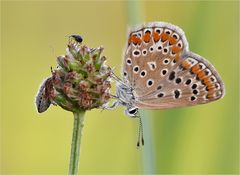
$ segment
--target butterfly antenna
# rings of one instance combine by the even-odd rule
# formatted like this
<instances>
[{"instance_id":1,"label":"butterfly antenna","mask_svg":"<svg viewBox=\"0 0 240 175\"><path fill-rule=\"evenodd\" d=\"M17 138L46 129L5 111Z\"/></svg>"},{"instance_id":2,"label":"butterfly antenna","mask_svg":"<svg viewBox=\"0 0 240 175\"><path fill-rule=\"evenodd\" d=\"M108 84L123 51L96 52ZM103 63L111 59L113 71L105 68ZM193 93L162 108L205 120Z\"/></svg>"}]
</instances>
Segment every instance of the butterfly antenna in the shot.
<instances>
[{"instance_id":1,"label":"butterfly antenna","mask_svg":"<svg viewBox=\"0 0 240 175\"><path fill-rule=\"evenodd\" d=\"M113 78L117 81L119 82L123 82L122 81L113 71L111 72L113 76L111 77Z\"/></svg>"},{"instance_id":2,"label":"butterfly antenna","mask_svg":"<svg viewBox=\"0 0 240 175\"><path fill-rule=\"evenodd\" d=\"M117 82L126 86L126 85L121 78L119 78L112 70L111 72L111 76L115 81L116 79L116 83Z\"/></svg>"},{"instance_id":3,"label":"butterfly antenna","mask_svg":"<svg viewBox=\"0 0 240 175\"><path fill-rule=\"evenodd\" d=\"M140 129L140 125L139 123L138 135L137 148L141 147L140 146L140 132L141 134Z\"/></svg>"},{"instance_id":4,"label":"butterfly antenna","mask_svg":"<svg viewBox=\"0 0 240 175\"><path fill-rule=\"evenodd\" d=\"M144 141L143 130L143 126L141 117L139 117L139 123L141 130L140 128L141 134L141 138L142 146L144 146Z\"/></svg>"},{"instance_id":5,"label":"butterfly antenna","mask_svg":"<svg viewBox=\"0 0 240 175\"><path fill-rule=\"evenodd\" d=\"M139 126L138 135L137 148L141 147L140 146L140 142L141 143L143 147L144 145L144 141L143 132L143 128L141 116L138 116L139 120Z\"/></svg>"}]
</instances>

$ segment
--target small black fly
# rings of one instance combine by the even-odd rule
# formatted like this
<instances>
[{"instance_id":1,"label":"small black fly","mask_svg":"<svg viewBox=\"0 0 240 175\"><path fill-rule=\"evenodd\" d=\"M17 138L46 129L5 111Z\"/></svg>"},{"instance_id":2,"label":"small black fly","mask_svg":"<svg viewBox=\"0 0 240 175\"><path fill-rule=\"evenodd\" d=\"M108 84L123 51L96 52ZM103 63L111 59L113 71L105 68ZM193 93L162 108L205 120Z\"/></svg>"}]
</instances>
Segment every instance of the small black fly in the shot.
<instances>
[{"instance_id":1,"label":"small black fly","mask_svg":"<svg viewBox=\"0 0 240 175\"><path fill-rule=\"evenodd\" d=\"M68 36L72 38L78 43L82 43L83 40L81 36L76 34L72 34L74 35L72 35Z\"/></svg>"}]
</instances>

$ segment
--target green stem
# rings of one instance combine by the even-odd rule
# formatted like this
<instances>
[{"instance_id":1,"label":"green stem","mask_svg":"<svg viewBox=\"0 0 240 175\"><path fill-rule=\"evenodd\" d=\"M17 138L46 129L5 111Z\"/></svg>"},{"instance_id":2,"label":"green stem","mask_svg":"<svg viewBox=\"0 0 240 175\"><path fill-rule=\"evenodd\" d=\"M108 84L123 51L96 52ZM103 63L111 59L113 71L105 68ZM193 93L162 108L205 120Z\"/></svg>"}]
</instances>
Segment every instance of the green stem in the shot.
<instances>
[{"instance_id":1,"label":"green stem","mask_svg":"<svg viewBox=\"0 0 240 175\"><path fill-rule=\"evenodd\" d=\"M149 143L144 145L143 160L143 173L146 174L156 173L155 169L156 163L155 156L156 152L155 151L154 142L151 136L153 135L151 128L151 117L148 117L152 114L149 112L148 112L141 110L140 113L143 123L143 129L145 137L144 136L145 142L145 143ZM128 24L131 26L145 22L144 17L145 19L144 10L144 2L142 1L127 0L128 14Z\"/></svg>"},{"instance_id":2,"label":"green stem","mask_svg":"<svg viewBox=\"0 0 240 175\"><path fill-rule=\"evenodd\" d=\"M84 125L83 123L84 121L84 117L85 111L83 111L73 112L74 116L74 122L72 138L71 150L71 154L69 168L69 175L77 175L78 171L78 167L80 154L80 148L82 133L82 129Z\"/></svg>"}]
</instances>

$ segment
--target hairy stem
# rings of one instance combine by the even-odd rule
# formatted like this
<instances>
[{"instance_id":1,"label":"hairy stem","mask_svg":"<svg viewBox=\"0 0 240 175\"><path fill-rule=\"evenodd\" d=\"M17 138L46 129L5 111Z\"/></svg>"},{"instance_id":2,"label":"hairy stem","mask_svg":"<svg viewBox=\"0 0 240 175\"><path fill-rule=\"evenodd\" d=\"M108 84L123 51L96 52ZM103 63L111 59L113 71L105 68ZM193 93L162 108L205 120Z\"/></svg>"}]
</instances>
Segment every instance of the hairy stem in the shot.
<instances>
[{"instance_id":1,"label":"hairy stem","mask_svg":"<svg viewBox=\"0 0 240 175\"><path fill-rule=\"evenodd\" d=\"M84 125L83 123L84 121L84 117L85 111L77 111L79 112L74 112L74 122L72 138L71 150L71 154L69 168L69 175L77 175L78 171L79 160L80 154L80 147L82 134L82 130Z\"/></svg>"}]
</instances>

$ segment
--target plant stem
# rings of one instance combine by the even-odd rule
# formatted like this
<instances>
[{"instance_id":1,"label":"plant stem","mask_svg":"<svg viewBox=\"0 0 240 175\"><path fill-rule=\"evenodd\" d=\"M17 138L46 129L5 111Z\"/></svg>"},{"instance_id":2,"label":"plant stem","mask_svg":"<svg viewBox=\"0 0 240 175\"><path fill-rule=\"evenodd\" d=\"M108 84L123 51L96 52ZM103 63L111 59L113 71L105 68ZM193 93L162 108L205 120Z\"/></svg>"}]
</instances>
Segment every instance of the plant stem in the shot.
<instances>
[{"instance_id":1,"label":"plant stem","mask_svg":"<svg viewBox=\"0 0 240 175\"><path fill-rule=\"evenodd\" d=\"M71 154L69 168L69 175L77 175L78 171L78 167L80 154L80 148L82 133L82 129L84 125L83 123L84 121L84 117L85 111L83 111L73 112L74 116L74 122L72 138L71 150Z\"/></svg>"},{"instance_id":2,"label":"plant stem","mask_svg":"<svg viewBox=\"0 0 240 175\"><path fill-rule=\"evenodd\" d=\"M156 154L154 145L155 145L153 140L152 138L153 134L151 128L151 118L153 117L150 117L151 113L146 111L140 110L140 114L142 118L143 124L143 129L145 137L145 143L148 143L144 145L143 160L143 173L146 174L156 173L155 168L156 164L155 155ZM144 9L144 2L142 1L137 1L129 0L127 1L128 13L128 24L131 26L133 26L137 24L143 23L145 18Z\"/></svg>"}]
</instances>

